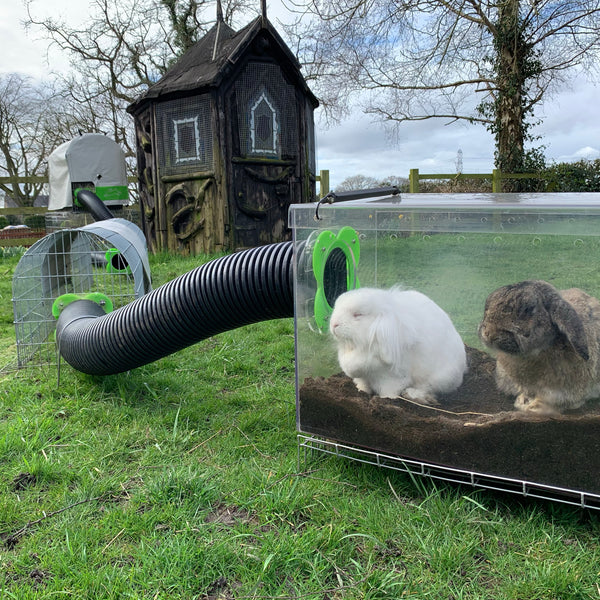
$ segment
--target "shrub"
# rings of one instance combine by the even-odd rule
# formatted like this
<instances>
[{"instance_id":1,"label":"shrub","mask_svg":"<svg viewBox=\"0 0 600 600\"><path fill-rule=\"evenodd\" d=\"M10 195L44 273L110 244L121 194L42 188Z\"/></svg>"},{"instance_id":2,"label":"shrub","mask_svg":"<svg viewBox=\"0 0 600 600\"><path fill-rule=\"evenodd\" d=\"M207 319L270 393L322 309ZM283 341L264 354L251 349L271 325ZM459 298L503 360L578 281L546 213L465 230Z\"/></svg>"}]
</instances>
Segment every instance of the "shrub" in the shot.
<instances>
[{"instance_id":1,"label":"shrub","mask_svg":"<svg viewBox=\"0 0 600 600\"><path fill-rule=\"evenodd\" d=\"M18 225L23 224L21 215L9 214L5 216L7 220L9 225Z\"/></svg>"},{"instance_id":2,"label":"shrub","mask_svg":"<svg viewBox=\"0 0 600 600\"><path fill-rule=\"evenodd\" d=\"M31 215L24 218L24 224L33 229L45 229L45 215Z\"/></svg>"},{"instance_id":3,"label":"shrub","mask_svg":"<svg viewBox=\"0 0 600 600\"><path fill-rule=\"evenodd\" d=\"M548 167L545 171L547 185L545 190L553 192L596 192L600 191L600 159L593 160L582 160L571 163L556 163Z\"/></svg>"}]
</instances>

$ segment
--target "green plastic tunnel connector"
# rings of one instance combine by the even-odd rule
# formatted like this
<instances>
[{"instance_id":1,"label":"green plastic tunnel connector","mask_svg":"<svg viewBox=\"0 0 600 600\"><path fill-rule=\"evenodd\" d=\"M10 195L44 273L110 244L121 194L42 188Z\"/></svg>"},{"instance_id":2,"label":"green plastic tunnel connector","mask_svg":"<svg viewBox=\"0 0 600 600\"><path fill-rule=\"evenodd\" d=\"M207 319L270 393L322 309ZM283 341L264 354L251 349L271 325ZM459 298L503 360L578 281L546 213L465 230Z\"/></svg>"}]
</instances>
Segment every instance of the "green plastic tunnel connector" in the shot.
<instances>
[{"instance_id":1,"label":"green plastic tunnel connector","mask_svg":"<svg viewBox=\"0 0 600 600\"><path fill-rule=\"evenodd\" d=\"M73 193L73 204L79 208L83 208L83 206L78 199L78 193L83 189L88 189L90 188L85 188L79 187L75 189L74 189L72 193Z\"/></svg>"},{"instance_id":2,"label":"green plastic tunnel connector","mask_svg":"<svg viewBox=\"0 0 600 600\"><path fill-rule=\"evenodd\" d=\"M65 307L75 301L84 299L93 301L103 307L105 313L109 313L113 311L114 307L112 300L107 296L99 292L93 292L86 294L78 294L70 293L64 294L56 298L52 306L52 315L57 319Z\"/></svg>"},{"instance_id":3,"label":"green plastic tunnel connector","mask_svg":"<svg viewBox=\"0 0 600 600\"><path fill-rule=\"evenodd\" d=\"M351 227L345 226L336 234L327 230L321 232L316 239L313 250L312 259L312 268L317 287L314 302L314 321L321 332L327 328L336 298L343 292L360 287L360 285L356 271L360 257L360 243L358 233ZM332 282L340 282L341 277L328 277L333 272L345 268L346 275L344 288Z\"/></svg>"},{"instance_id":4,"label":"green plastic tunnel connector","mask_svg":"<svg viewBox=\"0 0 600 600\"><path fill-rule=\"evenodd\" d=\"M131 269L123 256L119 250L115 248L110 248L105 254L106 264L106 268L107 272L117 274L131 274Z\"/></svg>"}]
</instances>

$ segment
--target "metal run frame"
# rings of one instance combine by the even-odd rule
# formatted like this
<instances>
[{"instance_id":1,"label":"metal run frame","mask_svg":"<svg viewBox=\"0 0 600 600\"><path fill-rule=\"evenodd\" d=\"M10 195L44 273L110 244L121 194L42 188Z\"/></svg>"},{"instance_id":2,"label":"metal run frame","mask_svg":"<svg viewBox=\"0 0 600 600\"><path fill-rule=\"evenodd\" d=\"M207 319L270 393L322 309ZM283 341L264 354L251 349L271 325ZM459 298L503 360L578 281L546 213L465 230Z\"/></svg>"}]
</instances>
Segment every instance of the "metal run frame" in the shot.
<instances>
[{"instance_id":1,"label":"metal run frame","mask_svg":"<svg viewBox=\"0 0 600 600\"><path fill-rule=\"evenodd\" d=\"M298 472L303 459L306 466L310 454L318 453L340 457L366 464L453 483L466 484L474 487L516 494L524 497L554 501L582 508L600 510L600 495L525 481L473 472L389 455L346 444L339 443L315 436L298 434Z\"/></svg>"}]
</instances>

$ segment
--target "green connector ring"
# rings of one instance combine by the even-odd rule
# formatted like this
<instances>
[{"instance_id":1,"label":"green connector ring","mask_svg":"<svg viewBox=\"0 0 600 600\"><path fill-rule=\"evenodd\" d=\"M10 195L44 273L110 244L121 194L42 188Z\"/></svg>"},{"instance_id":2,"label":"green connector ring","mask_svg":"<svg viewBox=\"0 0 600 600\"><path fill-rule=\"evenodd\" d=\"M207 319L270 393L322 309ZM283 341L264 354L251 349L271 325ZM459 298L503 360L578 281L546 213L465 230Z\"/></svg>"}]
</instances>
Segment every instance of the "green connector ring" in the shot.
<instances>
[{"instance_id":1,"label":"green connector ring","mask_svg":"<svg viewBox=\"0 0 600 600\"><path fill-rule=\"evenodd\" d=\"M119 250L115 248L110 248L105 254L105 258L107 262L106 267L107 272L111 273L122 274L131 274L131 269L127 262L124 258Z\"/></svg>"},{"instance_id":2,"label":"green connector ring","mask_svg":"<svg viewBox=\"0 0 600 600\"><path fill-rule=\"evenodd\" d=\"M57 320L64 308L74 301L85 299L90 300L102 306L105 312L109 313L113 311L114 307L112 300L107 296L99 292L93 292L83 295L71 293L64 294L55 299L52 306L52 314Z\"/></svg>"},{"instance_id":3,"label":"green connector ring","mask_svg":"<svg viewBox=\"0 0 600 600\"><path fill-rule=\"evenodd\" d=\"M358 233L351 227L345 226L336 234L330 231L324 231L319 234L315 242L312 257L312 268L317 286L314 302L314 317L317 327L322 331L327 327L336 297L343 292L360 287L356 269L358 265L360 256L360 246ZM327 276L330 268L339 268L341 264L346 271L345 289L331 289L331 283Z\"/></svg>"}]
</instances>

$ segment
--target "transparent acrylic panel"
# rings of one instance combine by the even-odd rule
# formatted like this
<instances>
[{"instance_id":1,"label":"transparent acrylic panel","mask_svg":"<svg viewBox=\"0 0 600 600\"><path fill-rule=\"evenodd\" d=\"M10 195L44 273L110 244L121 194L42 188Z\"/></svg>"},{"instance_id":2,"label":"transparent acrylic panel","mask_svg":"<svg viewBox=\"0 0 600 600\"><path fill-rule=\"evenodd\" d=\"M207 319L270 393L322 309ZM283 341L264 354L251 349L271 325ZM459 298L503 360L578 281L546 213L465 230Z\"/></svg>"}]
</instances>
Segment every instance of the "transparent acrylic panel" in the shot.
<instances>
[{"instance_id":1,"label":"transparent acrylic panel","mask_svg":"<svg viewBox=\"0 0 600 600\"><path fill-rule=\"evenodd\" d=\"M600 194L493 195L407 195L379 200L364 200L320 206L310 205L292 206L290 220L295 236L295 266L297 405L297 430L369 450L430 464L519 481L595 494L600 493L600 453L596 450L600 432L600 401L591 398L581 406L548 413L515 409L516 392L500 390L496 382L496 354L481 342L478 333L487 297L499 287L529 280L544 280L559 290L577 288L600 299ZM446 312L466 346L468 369L458 390L437 394L438 405L423 405L408 394L386 399L360 390L340 366L333 337L329 332L329 314L338 294L355 286L385 288L395 286L424 293ZM600 380L600 364L595 363L600 335L590 343L592 379ZM445 365L435 364L435 352L426 367L433 374ZM409 362L415 355L408 351L404 359Z\"/></svg>"}]
</instances>

